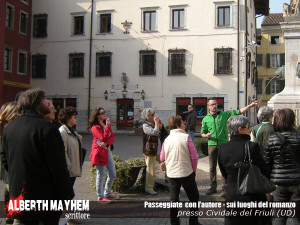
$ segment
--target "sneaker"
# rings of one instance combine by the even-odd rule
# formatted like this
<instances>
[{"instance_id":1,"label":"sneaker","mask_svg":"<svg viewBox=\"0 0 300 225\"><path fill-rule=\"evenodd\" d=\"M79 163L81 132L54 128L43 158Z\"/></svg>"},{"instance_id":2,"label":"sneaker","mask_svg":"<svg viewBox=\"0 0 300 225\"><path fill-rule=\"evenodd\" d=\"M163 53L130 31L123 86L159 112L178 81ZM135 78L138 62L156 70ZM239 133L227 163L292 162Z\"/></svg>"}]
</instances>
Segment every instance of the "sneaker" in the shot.
<instances>
[{"instance_id":1,"label":"sneaker","mask_svg":"<svg viewBox=\"0 0 300 225\"><path fill-rule=\"evenodd\" d=\"M150 195L158 195L156 194L158 193L153 190L149 190L145 192L148 193Z\"/></svg>"},{"instance_id":2,"label":"sneaker","mask_svg":"<svg viewBox=\"0 0 300 225\"><path fill-rule=\"evenodd\" d=\"M110 196L106 196L105 199L110 200L115 200L119 199L119 196L109 195Z\"/></svg>"},{"instance_id":3,"label":"sneaker","mask_svg":"<svg viewBox=\"0 0 300 225\"><path fill-rule=\"evenodd\" d=\"M109 200L105 198L100 198L98 201L98 202L103 203L110 203L110 200Z\"/></svg>"},{"instance_id":4,"label":"sneaker","mask_svg":"<svg viewBox=\"0 0 300 225\"><path fill-rule=\"evenodd\" d=\"M217 192L216 189L217 188L210 188L206 193L206 195L210 195Z\"/></svg>"}]
</instances>

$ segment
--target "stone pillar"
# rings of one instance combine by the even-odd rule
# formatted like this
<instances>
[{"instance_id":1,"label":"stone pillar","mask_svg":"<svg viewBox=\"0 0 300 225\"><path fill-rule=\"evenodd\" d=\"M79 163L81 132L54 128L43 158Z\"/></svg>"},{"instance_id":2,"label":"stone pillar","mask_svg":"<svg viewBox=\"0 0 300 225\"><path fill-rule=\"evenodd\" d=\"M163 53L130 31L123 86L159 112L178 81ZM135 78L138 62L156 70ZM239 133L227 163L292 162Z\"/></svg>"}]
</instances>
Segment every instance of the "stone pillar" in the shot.
<instances>
[{"instance_id":1,"label":"stone pillar","mask_svg":"<svg viewBox=\"0 0 300 225\"><path fill-rule=\"evenodd\" d=\"M283 91L273 96L268 102L268 106L273 108L275 110L281 108L290 108L295 111L296 117L296 122L298 126L300 123L300 77L296 76L296 71L298 63L300 63L300 15L291 15L286 17L285 18L285 22L281 23L281 27L283 35L285 42L285 87Z\"/></svg>"}]
</instances>

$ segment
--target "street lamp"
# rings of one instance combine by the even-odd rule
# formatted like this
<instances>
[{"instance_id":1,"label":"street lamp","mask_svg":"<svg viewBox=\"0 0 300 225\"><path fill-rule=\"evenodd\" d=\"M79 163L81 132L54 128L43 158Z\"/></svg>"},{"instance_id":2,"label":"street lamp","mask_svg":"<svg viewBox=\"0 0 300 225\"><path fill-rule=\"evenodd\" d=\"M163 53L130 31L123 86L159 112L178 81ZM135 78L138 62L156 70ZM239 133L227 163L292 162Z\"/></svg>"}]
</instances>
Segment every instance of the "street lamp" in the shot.
<instances>
[{"instance_id":1,"label":"street lamp","mask_svg":"<svg viewBox=\"0 0 300 225\"><path fill-rule=\"evenodd\" d=\"M108 98L108 91L106 89L104 93L105 100L109 99Z\"/></svg>"},{"instance_id":2,"label":"street lamp","mask_svg":"<svg viewBox=\"0 0 300 225\"><path fill-rule=\"evenodd\" d=\"M145 91L143 89L141 92L141 97L144 101L145 97Z\"/></svg>"}]
</instances>

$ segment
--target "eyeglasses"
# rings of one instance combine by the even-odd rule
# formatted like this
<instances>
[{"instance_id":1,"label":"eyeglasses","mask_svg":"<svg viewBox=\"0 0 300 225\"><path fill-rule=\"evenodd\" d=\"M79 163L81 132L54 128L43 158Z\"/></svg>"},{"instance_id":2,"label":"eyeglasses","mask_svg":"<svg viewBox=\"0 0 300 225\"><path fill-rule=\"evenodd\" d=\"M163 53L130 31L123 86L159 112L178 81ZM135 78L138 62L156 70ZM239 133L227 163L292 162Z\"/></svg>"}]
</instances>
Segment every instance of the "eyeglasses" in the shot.
<instances>
[{"instance_id":1,"label":"eyeglasses","mask_svg":"<svg viewBox=\"0 0 300 225\"><path fill-rule=\"evenodd\" d=\"M209 104L209 106L216 106L218 104L216 103L212 104Z\"/></svg>"},{"instance_id":2,"label":"eyeglasses","mask_svg":"<svg viewBox=\"0 0 300 225\"><path fill-rule=\"evenodd\" d=\"M100 112L99 111L99 115L103 115L107 113L104 111Z\"/></svg>"},{"instance_id":3,"label":"eyeglasses","mask_svg":"<svg viewBox=\"0 0 300 225\"><path fill-rule=\"evenodd\" d=\"M249 124L248 124L244 127L242 128L245 128L249 129Z\"/></svg>"}]
</instances>

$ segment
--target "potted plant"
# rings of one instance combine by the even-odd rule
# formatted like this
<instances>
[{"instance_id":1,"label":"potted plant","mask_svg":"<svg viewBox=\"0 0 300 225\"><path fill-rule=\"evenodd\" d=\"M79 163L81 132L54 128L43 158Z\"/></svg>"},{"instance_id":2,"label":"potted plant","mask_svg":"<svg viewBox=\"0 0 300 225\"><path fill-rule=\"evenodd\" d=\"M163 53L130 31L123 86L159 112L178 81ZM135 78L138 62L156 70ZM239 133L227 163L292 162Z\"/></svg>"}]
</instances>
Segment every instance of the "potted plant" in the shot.
<instances>
[{"instance_id":1,"label":"potted plant","mask_svg":"<svg viewBox=\"0 0 300 225\"><path fill-rule=\"evenodd\" d=\"M118 192L123 192L134 185L136 182L140 171L146 167L144 158L132 158L126 161L125 161L118 156L114 155L113 157L115 165L116 171L116 177L113 183L112 190ZM95 167L90 167L89 171L91 176L91 178L90 183L94 190L95 190L95 185L96 171ZM137 183L138 187L139 185L141 189L144 189L144 185L145 185L143 175L142 176Z\"/></svg>"},{"instance_id":2,"label":"potted plant","mask_svg":"<svg viewBox=\"0 0 300 225\"><path fill-rule=\"evenodd\" d=\"M135 120L134 123L134 131L136 135L141 135L142 133L142 126L143 122L139 120Z\"/></svg>"}]
</instances>

